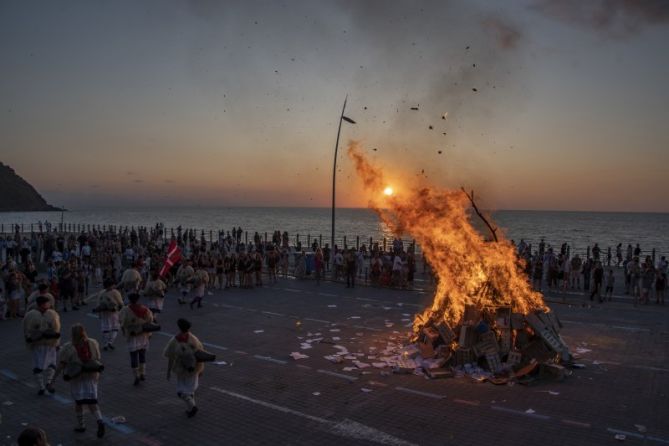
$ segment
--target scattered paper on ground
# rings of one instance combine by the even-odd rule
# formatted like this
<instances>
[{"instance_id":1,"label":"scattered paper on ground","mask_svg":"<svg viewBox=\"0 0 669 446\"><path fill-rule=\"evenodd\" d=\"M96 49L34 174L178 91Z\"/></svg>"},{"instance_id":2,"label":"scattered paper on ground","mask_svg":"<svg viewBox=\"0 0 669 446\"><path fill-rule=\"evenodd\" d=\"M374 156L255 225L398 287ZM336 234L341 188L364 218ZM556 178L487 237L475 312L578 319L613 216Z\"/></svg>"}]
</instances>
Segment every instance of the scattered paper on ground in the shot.
<instances>
[{"instance_id":1,"label":"scattered paper on ground","mask_svg":"<svg viewBox=\"0 0 669 446\"><path fill-rule=\"evenodd\" d=\"M292 358L296 360L309 358L309 356L301 353L299 352L292 352L290 355Z\"/></svg>"}]
</instances>

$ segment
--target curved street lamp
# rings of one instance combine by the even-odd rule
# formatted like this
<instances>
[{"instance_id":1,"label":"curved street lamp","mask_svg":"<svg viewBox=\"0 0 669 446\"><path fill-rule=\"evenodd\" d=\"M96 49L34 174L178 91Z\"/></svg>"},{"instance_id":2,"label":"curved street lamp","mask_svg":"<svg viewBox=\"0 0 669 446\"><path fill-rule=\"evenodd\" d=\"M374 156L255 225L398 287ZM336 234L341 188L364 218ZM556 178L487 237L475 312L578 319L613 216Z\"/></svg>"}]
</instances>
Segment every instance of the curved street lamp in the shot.
<instances>
[{"instance_id":1,"label":"curved street lamp","mask_svg":"<svg viewBox=\"0 0 669 446\"><path fill-rule=\"evenodd\" d=\"M331 227L331 249L334 250L335 242L335 201L336 193L335 195L336 185L336 172L337 156L342 123L343 120L351 124L357 124L354 120L344 115L346 105L347 101L347 96L346 96L340 117L336 142L334 156L333 170L332 185L332 194Z\"/></svg>"}]
</instances>

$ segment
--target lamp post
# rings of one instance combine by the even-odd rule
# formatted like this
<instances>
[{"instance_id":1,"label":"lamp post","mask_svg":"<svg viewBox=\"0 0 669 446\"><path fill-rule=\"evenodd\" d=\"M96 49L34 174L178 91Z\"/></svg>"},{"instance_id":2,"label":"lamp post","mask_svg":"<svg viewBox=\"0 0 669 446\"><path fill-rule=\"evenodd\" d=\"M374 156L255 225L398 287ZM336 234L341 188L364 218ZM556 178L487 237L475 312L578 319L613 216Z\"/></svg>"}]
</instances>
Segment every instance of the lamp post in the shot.
<instances>
[{"instance_id":1,"label":"lamp post","mask_svg":"<svg viewBox=\"0 0 669 446\"><path fill-rule=\"evenodd\" d=\"M334 155L333 169L332 186L332 199L331 222L331 249L335 250L334 249L335 243L335 208L336 186L337 156L340 136L342 124L342 121L346 121L352 124L355 124L355 121L345 116L344 114L347 101L347 96L346 96L341 113L339 122Z\"/></svg>"}]
</instances>

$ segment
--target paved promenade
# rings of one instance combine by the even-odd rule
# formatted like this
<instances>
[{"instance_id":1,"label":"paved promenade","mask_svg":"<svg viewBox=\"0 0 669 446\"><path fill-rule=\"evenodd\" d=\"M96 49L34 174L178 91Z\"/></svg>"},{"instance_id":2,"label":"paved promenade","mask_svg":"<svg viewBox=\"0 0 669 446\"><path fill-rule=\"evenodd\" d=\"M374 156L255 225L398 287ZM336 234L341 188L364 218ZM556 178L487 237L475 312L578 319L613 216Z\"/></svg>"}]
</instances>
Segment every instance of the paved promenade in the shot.
<instances>
[{"instance_id":1,"label":"paved promenade","mask_svg":"<svg viewBox=\"0 0 669 446\"><path fill-rule=\"evenodd\" d=\"M38 396L32 380L30 356L23 343L19 321L0 322L0 445L10 445L25 424L36 424L47 430L52 445L194 445L198 444L299 445L587 445L616 443L614 435L626 435L625 445L669 445L669 309L653 305L634 308L628 300L583 307L583 294L554 295L546 296L564 325L562 333L574 353L580 350L581 362L587 366L561 382L542 382L532 385L497 386L487 383L476 383L467 378L430 380L421 376L389 374L387 369L343 370L348 364L333 364L322 357L336 352L333 343L344 346L351 352L369 352L370 347L383 348L389 340L399 340L409 329L411 317L431 300L431 291L405 291L360 287L350 290L340 283L280 279L278 284L250 290L235 289L215 292L205 298L205 307L196 311L176 304L176 291L170 290L161 322L164 331L153 336L148 354L147 380L135 388L123 339L119 337L115 352L102 352L106 368L100 384L100 404L106 418L125 416L125 424L110 424L105 439L95 439L94 420L87 414L87 433L74 434L75 419L67 383L59 379L55 396ZM186 419L183 402L176 397L174 379L167 381L162 350L176 328L177 317L190 318L194 332L217 357L219 364L207 364L197 397L200 412L193 419ZM98 320L86 308L61 315L66 338L72 323L82 321L92 337L100 339ZM313 349L301 350L302 341L318 336L332 343L313 343ZM294 361L290 352L302 352L310 357Z\"/></svg>"}]
</instances>

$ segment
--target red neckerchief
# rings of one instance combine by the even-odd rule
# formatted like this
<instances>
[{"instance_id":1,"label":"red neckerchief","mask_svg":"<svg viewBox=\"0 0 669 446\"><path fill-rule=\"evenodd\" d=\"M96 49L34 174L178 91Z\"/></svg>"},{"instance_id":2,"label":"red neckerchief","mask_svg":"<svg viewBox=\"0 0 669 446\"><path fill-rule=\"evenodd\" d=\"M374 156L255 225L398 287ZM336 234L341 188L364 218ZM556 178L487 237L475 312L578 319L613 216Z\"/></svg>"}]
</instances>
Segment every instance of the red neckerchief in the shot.
<instances>
[{"instance_id":1,"label":"red neckerchief","mask_svg":"<svg viewBox=\"0 0 669 446\"><path fill-rule=\"evenodd\" d=\"M137 317L141 319L146 319L146 318L148 314L148 308L140 304L129 304L128 306Z\"/></svg>"},{"instance_id":2,"label":"red neckerchief","mask_svg":"<svg viewBox=\"0 0 669 446\"><path fill-rule=\"evenodd\" d=\"M178 342L185 343L187 342L189 337L189 333L187 332L183 333L180 333L175 336L175 338Z\"/></svg>"},{"instance_id":3,"label":"red neckerchief","mask_svg":"<svg viewBox=\"0 0 669 446\"><path fill-rule=\"evenodd\" d=\"M91 360L92 356L89 346L89 344L87 340L86 340L81 343L81 345L76 345L75 348L77 352L77 354L79 358L82 362L86 362Z\"/></svg>"}]
</instances>

